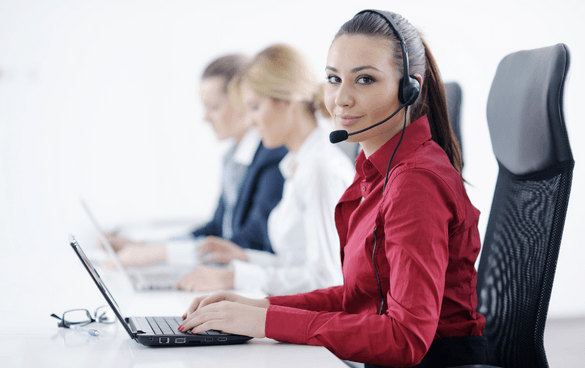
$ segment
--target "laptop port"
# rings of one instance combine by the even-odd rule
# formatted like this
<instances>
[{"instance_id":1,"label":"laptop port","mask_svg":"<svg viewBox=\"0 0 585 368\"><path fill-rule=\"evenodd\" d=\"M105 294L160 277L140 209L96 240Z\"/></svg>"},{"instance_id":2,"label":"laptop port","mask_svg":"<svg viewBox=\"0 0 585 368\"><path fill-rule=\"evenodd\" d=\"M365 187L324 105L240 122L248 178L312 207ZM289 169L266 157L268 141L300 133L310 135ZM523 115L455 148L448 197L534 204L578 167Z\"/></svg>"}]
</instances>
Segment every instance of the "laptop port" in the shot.
<instances>
[{"instance_id":1,"label":"laptop port","mask_svg":"<svg viewBox=\"0 0 585 368\"><path fill-rule=\"evenodd\" d=\"M159 338L159 343L164 344L168 344L170 342L170 338L168 337L163 337Z\"/></svg>"},{"instance_id":2,"label":"laptop port","mask_svg":"<svg viewBox=\"0 0 585 368\"><path fill-rule=\"evenodd\" d=\"M218 337L218 341L223 342L228 340L228 338L226 337Z\"/></svg>"},{"instance_id":3,"label":"laptop port","mask_svg":"<svg viewBox=\"0 0 585 368\"><path fill-rule=\"evenodd\" d=\"M182 338L175 338L175 343L186 343L186 338L184 337L180 337Z\"/></svg>"},{"instance_id":4,"label":"laptop port","mask_svg":"<svg viewBox=\"0 0 585 368\"><path fill-rule=\"evenodd\" d=\"M213 340L213 338L211 337L205 337L205 342L212 342Z\"/></svg>"}]
</instances>

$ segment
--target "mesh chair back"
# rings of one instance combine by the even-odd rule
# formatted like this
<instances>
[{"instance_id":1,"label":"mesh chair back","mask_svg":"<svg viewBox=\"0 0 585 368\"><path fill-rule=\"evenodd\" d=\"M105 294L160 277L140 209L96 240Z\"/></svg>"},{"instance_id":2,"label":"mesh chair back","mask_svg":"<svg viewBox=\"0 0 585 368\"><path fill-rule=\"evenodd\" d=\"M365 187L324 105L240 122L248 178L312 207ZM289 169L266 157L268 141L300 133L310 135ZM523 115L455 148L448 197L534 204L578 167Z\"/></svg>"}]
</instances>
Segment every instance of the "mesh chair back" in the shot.
<instances>
[{"instance_id":1,"label":"mesh chair back","mask_svg":"<svg viewBox=\"0 0 585 368\"><path fill-rule=\"evenodd\" d=\"M565 45L560 44L550 47L510 54L501 61L492 85L488 101L487 114L493 149L499 165L499 172L478 271L478 311L486 317L486 328L484 334L488 340L490 348L488 363L507 368L543 368L548 367L543 341L544 330L571 186L574 162L567 135L563 114L563 91L569 64L569 52Z\"/></svg>"}]
</instances>

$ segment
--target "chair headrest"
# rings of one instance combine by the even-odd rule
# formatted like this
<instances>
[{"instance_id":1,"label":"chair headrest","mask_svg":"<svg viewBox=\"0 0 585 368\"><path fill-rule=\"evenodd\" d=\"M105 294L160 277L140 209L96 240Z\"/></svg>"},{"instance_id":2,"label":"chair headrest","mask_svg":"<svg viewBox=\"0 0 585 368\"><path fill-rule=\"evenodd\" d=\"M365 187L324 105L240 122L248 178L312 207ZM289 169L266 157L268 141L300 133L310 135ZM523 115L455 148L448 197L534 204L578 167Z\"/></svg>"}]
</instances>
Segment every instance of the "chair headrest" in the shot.
<instances>
[{"instance_id":1,"label":"chair headrest","mask_svg":"<svg viewBox=\"0 0 585 368\"><path fill-rule=\"evenodd\" d=\"M460 144L460 146L462 142L461 138L460 119L461 115L462 95L462 90L460 85L456 82L449 82L444 84L445 92L447 103L449 118L452 128Z\"/></svg>"},{"instance_id":2,"label":"chair headrest","mask_svg":"<svg viewBox=\"0 0 585 368\"><path fill-rule=\"evenodd\" d=\"M487 107L487 118L494 153L498 161L515 175L525 175L545 170L563 161L572 160L572 155L569 144L563 114L563 94L566 77L569 67L569 50L563 43L552 46L533 50L515 52L507 56L500 62L490 90Z\"/></svg>"}]
</instances>

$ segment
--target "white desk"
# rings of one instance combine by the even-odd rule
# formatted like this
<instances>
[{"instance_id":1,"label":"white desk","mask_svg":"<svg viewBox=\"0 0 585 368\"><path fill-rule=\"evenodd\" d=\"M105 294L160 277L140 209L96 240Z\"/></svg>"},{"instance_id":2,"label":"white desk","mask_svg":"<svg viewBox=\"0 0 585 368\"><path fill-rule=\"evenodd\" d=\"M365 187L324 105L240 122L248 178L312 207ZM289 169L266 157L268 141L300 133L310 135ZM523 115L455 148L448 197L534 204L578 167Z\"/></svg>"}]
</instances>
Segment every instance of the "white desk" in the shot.
<instances>
[{"instance_id":1,"label":"white desk","mask_svg":"<svg viewBox=\"0 0 585 368\"><path fill-rule=\"evenodd\" d=\"M0 367L176 367L334 367L347 368L345 364L323 347L318 347L280 343L270 339L253 339L244 344L226 346L164 347L149 348L132 341L119 323L111 325L97 324L90 325L101 332L97 338L81 332L56 327L59 320L49 317L51 313L60 314L68 309L83 308L92 311L106 302L64 238L62 245L48 247L40 246L29 250L17 249L2 249L0 260L0 314L5 321L0 326ZM101 275L125 315L129 316L150 315L181 315L196 294L176 291L141 293L134 292L115 272L100 271ZM83 239L77 238L84 249L90 248Z\"/></svg>"}]
</instances>

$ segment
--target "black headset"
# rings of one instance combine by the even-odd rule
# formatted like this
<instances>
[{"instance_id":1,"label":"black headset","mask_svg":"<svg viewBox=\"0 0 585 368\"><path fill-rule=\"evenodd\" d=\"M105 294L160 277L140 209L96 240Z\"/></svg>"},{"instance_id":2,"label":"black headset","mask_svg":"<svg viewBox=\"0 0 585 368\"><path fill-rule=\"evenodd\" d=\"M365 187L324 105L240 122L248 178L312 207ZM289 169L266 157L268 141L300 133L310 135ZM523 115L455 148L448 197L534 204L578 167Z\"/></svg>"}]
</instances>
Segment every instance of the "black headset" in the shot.
<instances>
[{"instance_id":1,"label":"black headset","mask_svg":"<svg viewBox=\"0 0 585 368\"><path fill-rule=\"evenodd\" d=\"M408 106L413 104L419 96L421 87L419 80L411 74L410 76L409 67L409 62L407 46L405 39L393 19L385 14L385 12L376 10L366 9L357 13L356 16L368 12L377 14L383 18L390 26L393 30L400 43L402 52L403 60L404 74L399 84L399 92L398 97L400 102L405 105Z\"/></svg>"},{"instance_id":2,"label":"black headset","mask_svg":"<svg viewBox=\"0 0 585 368\"><path fill-rule=\"evenodd\" d=\"M377 14L387 21L389 25L393 30L400 42L403 59L404 74L399 83L399 91L398 95L399 101L403 104L400 109L395 112L392 116L377 124L366 129L371 128L389 119L401 109L405 107L404 125L402 131L399 141L392 154L388 164L383 189L384 193L392 160L402 140L406 124L406 118L408 107L416 101L420 93L421 85L418 79L409 73L409 61L407 47L405 39L392 18L381 11L367 9L357 13L356 16L366 12ZM372 254L372 262L375 271L381 299L379 315L383 314L384 304L384 297L379 276L376 265L375 260L377 245L376 227L374 227L373 232L375 242Z\"/></svg>"}]
</instances>

